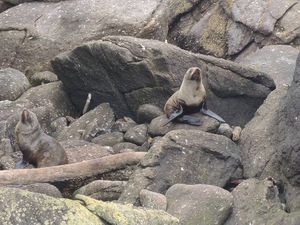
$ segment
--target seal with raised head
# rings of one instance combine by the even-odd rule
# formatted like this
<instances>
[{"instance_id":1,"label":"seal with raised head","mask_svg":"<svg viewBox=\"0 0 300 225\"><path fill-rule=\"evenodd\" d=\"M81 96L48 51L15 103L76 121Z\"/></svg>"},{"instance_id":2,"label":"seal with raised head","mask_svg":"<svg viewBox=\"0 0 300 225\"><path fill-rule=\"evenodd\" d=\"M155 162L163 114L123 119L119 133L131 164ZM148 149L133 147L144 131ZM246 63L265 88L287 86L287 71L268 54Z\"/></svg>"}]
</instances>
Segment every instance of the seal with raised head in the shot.
<instances>
[{"instance_id":1,"label":"seal with raised head","mask_svg":"<svg viewBox=\"0 0 300 225\"><path fill-rule=\"evenodd\" d=\"M15 128L16 143L20 150L23 154L23 159L16 164L16 168L24 168L27 164L31 164L36 167L46 167L67 164L68 162L67 156L62 146L52 137L44 133L36 116L34 113L28 110L24 109L21 114L20 119Z\"/></svg>"},{"instance_id":2,"label":"seal with raised head","mask_svg":"<svg viewBox=\"0 0 300 225\"><path fill-rule=\"evenodd\" d=\"M201 122L199 118L188 115L190 114L200 112L213 118L221 122L226 122L222 118L207 108L206 103L206 92L205 88L203 84L203 78L201 69L197 67L193 67L188 69L184 76L182 83L179 90L174 93L167 101L164 107L164 111L169 119L165 125L174 120L187 123L193 125L201 125Z\"/></svg>"}]
</instances>

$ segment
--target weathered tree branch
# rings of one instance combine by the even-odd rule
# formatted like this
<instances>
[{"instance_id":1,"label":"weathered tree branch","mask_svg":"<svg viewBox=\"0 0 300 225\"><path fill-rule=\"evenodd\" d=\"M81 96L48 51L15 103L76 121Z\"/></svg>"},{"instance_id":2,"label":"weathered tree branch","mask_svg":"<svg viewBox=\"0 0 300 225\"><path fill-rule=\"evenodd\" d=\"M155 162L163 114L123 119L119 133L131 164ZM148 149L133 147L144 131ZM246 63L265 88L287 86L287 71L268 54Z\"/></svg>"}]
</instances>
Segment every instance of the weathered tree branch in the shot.
<instances>
[{"instance_id":1,"label":"weathered tree branch","mask_svg":"<svg viewBox=\"0 0 300 225\"><path fill-rule=\"evenodd\" d=\"M40 168L30 169L19 169L0 171L0 185L17 184L23 184L38 183L47 182L51 183L69 180L77 178L84 178L93 176L125 168L126 166L130 166L138 164L145 154L144 152L129 152L127 153L122 153L114 155L91 160L89 160L71 164L57 166Z\"/></svg>"}]
</instances>

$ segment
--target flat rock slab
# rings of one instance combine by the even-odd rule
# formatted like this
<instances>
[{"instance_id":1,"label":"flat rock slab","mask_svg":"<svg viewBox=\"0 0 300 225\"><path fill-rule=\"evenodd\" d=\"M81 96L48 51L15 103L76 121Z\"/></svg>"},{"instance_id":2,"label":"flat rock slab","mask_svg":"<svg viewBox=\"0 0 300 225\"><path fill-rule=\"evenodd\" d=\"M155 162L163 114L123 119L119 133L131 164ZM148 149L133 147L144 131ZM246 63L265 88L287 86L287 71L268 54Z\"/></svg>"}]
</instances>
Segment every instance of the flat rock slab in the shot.
<instances>
[{"instance_id":1,"label":"flat rock slab","mask_svg":"<svg viewBox=\"0 0 300 225\"><path fill-rule=\"evenodd\" d=\"M164 115L158 117L152 120L149 126L149 134L152 136L162 136L169 132L173 130L183 129L190 130L198 130L215 133L219 127L220 123L216 120L207 116L205 116L199 113L200 114L195 114L192 116L199 118L202 123L200 126L188 125L190 124L176 122L176 121L166 124L167 123L169 119Z\"/></svg>"}]
</instances>

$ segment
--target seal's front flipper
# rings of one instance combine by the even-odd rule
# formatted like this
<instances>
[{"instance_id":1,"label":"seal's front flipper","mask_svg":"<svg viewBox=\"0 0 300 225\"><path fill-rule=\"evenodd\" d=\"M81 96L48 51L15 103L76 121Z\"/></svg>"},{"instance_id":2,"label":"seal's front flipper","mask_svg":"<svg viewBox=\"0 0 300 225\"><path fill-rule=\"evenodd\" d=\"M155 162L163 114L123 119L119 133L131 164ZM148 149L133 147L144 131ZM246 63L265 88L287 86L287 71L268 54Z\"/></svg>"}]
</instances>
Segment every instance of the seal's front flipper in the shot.
<instances>
[{"instance_id":1,"label":"seal's front flipper","mask_svg":"<svg viewBox=\"0 0 300 225\"><path fill-rule=\"evenodd\" d=\"M26 168L29 164L29 163L23 160L22 160L16 163L16 169L22 169Z\"/></svg>"},{"instance_id":2,"label":"seal's front flipper","mask_svg":"<svg viewBox=\"0 0 300 225\"><path fill-rule=\"evenodd\" d=\"M183 113L183 109L181 105L180 104L180 108L172 113L170 116L168 121L164 124L161 126L164 126L171 122L182 115Z\"/></svg>"},{"instance_id":3,"label":"seal's front flipper","mask_svg":"<svg viewBox=\"0 0 300 225\"><path fill-rule=\"evenodd\" d=\"M196 117L188 115L184 115L184 116L178 119L178 121L180 121L182 123L186 123L192 125L198 126L202 125L202 123L200 119Z\"/></svg>"},{"instance_id":4,"label":"seal's front flipper","mask_svg":"<svg viewBox=\"0 0 300 225\"><path fill-rule=\"evenodd\" d=\"M225 123L225 120L221 117L207 108L206 102L204 100L201 110L202 113L215 119L221 122L221 123Z\"/></svg>"}]
</instances>

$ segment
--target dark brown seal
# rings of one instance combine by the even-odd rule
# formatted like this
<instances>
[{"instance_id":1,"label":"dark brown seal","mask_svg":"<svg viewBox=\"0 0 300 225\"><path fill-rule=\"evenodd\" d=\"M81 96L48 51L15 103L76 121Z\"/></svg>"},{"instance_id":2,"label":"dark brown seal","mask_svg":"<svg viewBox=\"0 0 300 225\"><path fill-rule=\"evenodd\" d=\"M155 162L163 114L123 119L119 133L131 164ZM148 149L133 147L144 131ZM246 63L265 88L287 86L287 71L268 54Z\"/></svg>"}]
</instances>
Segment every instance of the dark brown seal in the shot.
<instances>
[{"instance_id":1,"label":"dark brown seal","mask_svg":"<svg viewBox=\"0 0 300 225\"><path fill-rule=\"evenodd\" d=\"M207 108L205 100L206 100L206 92L205 88L203 84L203 74L201 69L197 67L193 67L188 69L184 76L182 83L179 90L174 93L167 101L164 107L164 111L166 115L169 119L165 125L172 121L176 119L177 121L181 122L185 122L192 125L201 125L201 122L199 118L187 115L193 113L200 112L213 118L221 122L226 122L222 118Z\"/></svg>"},{"instance_id":2,"label":"dark brown seal","mask_svg":"<svg viewBox=\"0 0 300 225\"><path fill-rule=\"evenodd\" d=\"M15 128L16 143L23 154L23 160L16 165L17 168L23 168L28 162L36 167L46 167L60 165L68 163L67 157L65 151L61 145L55 139L48 135L44 133L35 114L28 110L24 109L21 115L20 119Z\"/></svg>"}]
</instances>

